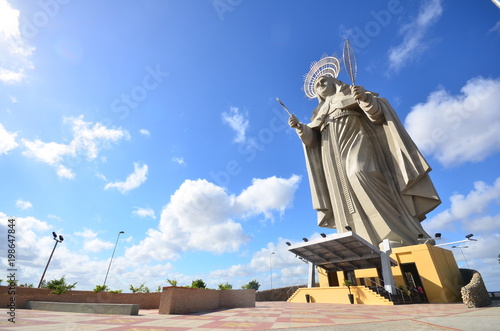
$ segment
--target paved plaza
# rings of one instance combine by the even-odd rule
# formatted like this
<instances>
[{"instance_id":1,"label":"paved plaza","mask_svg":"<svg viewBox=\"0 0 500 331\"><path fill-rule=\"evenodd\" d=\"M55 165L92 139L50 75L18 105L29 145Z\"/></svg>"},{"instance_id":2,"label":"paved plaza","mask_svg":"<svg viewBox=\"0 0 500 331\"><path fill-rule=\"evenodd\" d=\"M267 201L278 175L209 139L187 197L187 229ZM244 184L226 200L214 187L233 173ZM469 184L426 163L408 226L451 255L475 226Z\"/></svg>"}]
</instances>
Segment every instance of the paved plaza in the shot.
<instances>
[{"instance_id":1,"label":"paved plaza","mask_svg":"<svg viewBox=\"0 0 500 331\"><path fill-rule=\"evenodd\" d=\"M178 315L160 315L157 310L140 310L138 316L106 315L17 309L15 325L7 320L8 316L6 308L1 310L0 330L156 330L269 330L273 329L290 330L414 330L500 330L500 301L494 301L492 306L481 308L467 308L463 303L443 304L421 304L390 306L334 304L318 304L275 302L257 302L255 308L243 308L208 311L194 314Z\"/></svg>"}]
</instances>

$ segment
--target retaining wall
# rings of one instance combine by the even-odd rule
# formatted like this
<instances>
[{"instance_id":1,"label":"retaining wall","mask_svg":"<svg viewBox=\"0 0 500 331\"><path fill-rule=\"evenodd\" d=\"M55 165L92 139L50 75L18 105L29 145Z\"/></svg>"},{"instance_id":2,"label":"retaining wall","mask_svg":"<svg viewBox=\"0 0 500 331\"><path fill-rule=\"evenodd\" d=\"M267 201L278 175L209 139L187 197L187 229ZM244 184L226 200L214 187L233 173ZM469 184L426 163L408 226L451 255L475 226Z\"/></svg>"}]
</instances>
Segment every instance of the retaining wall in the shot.
<instances>
[{"instance_id":1,"label":"retaining wall","mask_svg":"<svg viewBox=\"0 0 500 331\"><path fill-rule=\"evenodd\" d=\"M221 308L255 307L255 290L219 290L201 289L181 287L164 287L159 309L159 314L181 314L190 313Z\"/></svg>"}]
</instances>

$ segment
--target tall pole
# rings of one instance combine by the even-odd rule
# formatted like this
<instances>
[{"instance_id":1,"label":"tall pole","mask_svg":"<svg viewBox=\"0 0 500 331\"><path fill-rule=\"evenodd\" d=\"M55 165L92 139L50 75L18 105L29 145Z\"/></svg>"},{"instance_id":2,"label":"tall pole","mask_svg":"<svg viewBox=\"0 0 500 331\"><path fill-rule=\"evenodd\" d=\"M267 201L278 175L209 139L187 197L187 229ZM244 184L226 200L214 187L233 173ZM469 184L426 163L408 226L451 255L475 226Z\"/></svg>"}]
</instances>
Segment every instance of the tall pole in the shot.
<instances>
[{"instance_id":1,"label":"tall pole","mask_svg":"<svg viewBox=\"0 0 500 331\"><path fill-rule=\"evenodd\" d=\"M124 231L120 231L118 234L117 238L112 255L107 271L103 285L103 290L105 287L105 286L110 269L115 252L120 235L124 233Z\"/></svg>"},{"instance_id":2,"label":"tall pole","mask_svg":"<svg viewBox=\"0 0 500 331\"><path fill-rule=\"evenodd\" d=\"M459 248L466 263L468 269L470 269L470 267L469 266L466 258L463 251L463 248L468 248L468 246L452 246L452 248Z\"/></svg>"},{"instance_id":3,"label":"tall pole","mask_svg":"<svg viewBox=\"0 0 500 331\"><path fill-rule=\"evenodd\" d=\"M271 289L273 288L272 279L272 263L271 258L274 253L275 255L275 252L271 252L273 253L270 253L270 275L271 285Z\"/></svg>"},{"instance_id":4,"label":"tall pole","mask_svg":"<svg viewBox=\"0 0 500 331\"><path fill-rule=\"evenodd\" d=\"M54 239L56 242L50 255L49 259L45 268L38 286L38 288L40 288L42 284L44 277L50 263L52 257L56 248L58 243L62 242L65 239L61 236L60 235L58 240L57 235L56 235L54 231L53 233Z\"/></svg>"}]
</instances>

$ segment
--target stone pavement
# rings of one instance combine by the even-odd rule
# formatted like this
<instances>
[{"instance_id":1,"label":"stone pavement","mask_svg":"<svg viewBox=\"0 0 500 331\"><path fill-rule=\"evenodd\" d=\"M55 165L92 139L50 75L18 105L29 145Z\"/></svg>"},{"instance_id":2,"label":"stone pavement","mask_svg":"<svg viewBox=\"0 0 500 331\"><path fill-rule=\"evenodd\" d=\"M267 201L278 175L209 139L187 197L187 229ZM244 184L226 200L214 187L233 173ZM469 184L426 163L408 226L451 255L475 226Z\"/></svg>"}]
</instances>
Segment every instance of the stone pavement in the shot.
<instances>
[{"instance_id":1,"label":"stone pavement","mask_svg":"<svg viewBox=\"0 0 500 331\"><path fill-rule=\"evenodd\" d=\"M500 330L500 301L496 300L492 306L481 308L467 308L463 303L441 304L421 304L390 306L334 304L271 302L257 302L255 308L243 308L208 311L200 313L183 315L160 315L157 310L140 310L137 316L88 314L17 309L15 325L8 321L8 309L0 309L0 330L160 330L269 330L273 329L290 330L368 330L392 329L407 330Z\"/></svg>"}]
</instances>

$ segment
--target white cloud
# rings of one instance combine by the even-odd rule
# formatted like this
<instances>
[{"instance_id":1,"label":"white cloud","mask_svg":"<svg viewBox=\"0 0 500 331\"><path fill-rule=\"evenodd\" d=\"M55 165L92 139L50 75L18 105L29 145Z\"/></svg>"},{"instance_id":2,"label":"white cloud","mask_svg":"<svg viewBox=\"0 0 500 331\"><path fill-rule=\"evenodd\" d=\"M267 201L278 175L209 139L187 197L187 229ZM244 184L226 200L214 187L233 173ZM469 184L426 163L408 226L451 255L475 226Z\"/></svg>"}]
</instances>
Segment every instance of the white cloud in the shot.
<instances>
[{"instance_id":1,"label":"white cloud","mask_svg":"<svg viewBox=\"0 0 500 331\"><path fill-rule=\"evenodd\" d=\"M154 211L152 208L148 208L134 207L137 209L133 211L133 214L143 218L148 217L153 218L151 219L156 219L156 216Z\"/></svg>"},{"instance_id":2,"label":"white cloud","mask_svg":"<svg viewBox=\"0 0 500 331\"><path fill-rule=\"evenodd\" d=\"M137 163L134 163L134 172L127 177L125 181L121 182L110 182L105 185L104 189L107 190L111 188L115 188L123 194L133 189L135 189L142 185L147 179L148 168L149 167L145 164L141 166Z\"/></svg>"},{"instance_id":3,"label":"white cloud","mask_svg":"<svg viewBox=\"0 0 500 331\"><path fill-rule=\"evenodd\" d=\"M183 158L181 157L174 157L173 156L172 161L178 163L180 165L186 165L186 164Z\"/></svg>"},{"instance_id":4,"label":"white cloud","mask_svg":"<svg viewBox=\"0 0 500 331\"><path fill-rule=\"evenodd\" d=\"M489 30L489 32L493 32L500 33L500 21L496 21L498 22Z\"/></svg>"},{"instance_id":5,"label":"white cloud","mask_svg":"<svg viewBox=\"0 0 500 331\"><path fill-rule=\"evenodd\" d=\"M293 176L289 179L282 179L273 177L266 179L254 180L251 186L245 190L240 196L228 195L225 189L205 180L186 180L171 197L170 201L162 211L158 228L148 230L146 238L137 245L128 249L125 256L131 260L138 261L176 259L180 253L187 251L204 251L216 253L235 252L251 239L244 233L242 225L236 220L260 213L270 217L272 209L281 212L290 204L296 189L297 176ZM258 193L267 190L275 190L275 197L265 193L259 197Z\"/></svg>"},{"instance_id":6,"label":"white cloud","mask_svg":"<svg viewBox=\"0 0 500 331\"><path fill-rule=\"evenodd\" d=\"M423 2L417 17L410 22L404 25L400 30L400 32L403 36L403 42L399 45L390 49L389 52L389 64L390 68L397 71L410 61L418 57L427 49L427 45L424 40L426 34L429 28L441 17L442 11L441 0L427 0Z\"/></svg>"},{"instance_id":7,"label":"white cloud","mask_svg":"<svg viewBox=\"0 0 500 331\"><path fill-rule=\"evenodd\" d=\"M2 154L6 154L11 150L17 147L19 145L16 141L16 139L17 133L13 133L6 130L2 124L0 122L0 155Z\"/></svg>"},{"instance_id":8,"label":"white cloud","mask_svg":"<svg viewBox=\"0 0 500 331\"><path fill-rule=\"evenodd\" d=\"M75 232L75 235L79 236L85 239L84 242L83 247L84 251L96 253L105 249L109 249L115 246L114 245L114 244L110 242L105 242L97 238L97 233L89 229L85 228L84 231L80 232Z\"/></svg>"},{"instance_id":9,"label":"white cloud","mask_svg":"<svg viewBox=\"0 0 500 331\"><path fill-rule=\"evenodd\" d=\"M74 172L62 165L58 165L57 170L57 175L62 178L71 179L73 179L75 176Z\"/></svg>"},{"instance_id":10,"label":"white cloud","mask_svg":"<svg viewBox=\"0 0 500 331\"><path fill-rule=\"evenodd\" d=\"M455 166L467 162L477 162L496 152L500 151L500 139L498 139L498 129L500 125L500 112L498 112L498 104L500 104L500 79L486 79L479 76L468 81L462 89L460 95L451 95L442 88L430 94L427 101L413 107L405 122L408 131L418 146L424 153L433 155L445 166Z\"/></svg>"},{"instance_id":11,"label":"white cloud","mask_svg":"<svg viewBox=\"0 0 500 331\"><path fill-rule=\"evenodd\" d=\"M474 183L474 189L466 195L456 193L450 197L451 205L449 209L445 210L428 220L423 222L423 226L430 232L441 232L445 230L454 230L457 222L461 223L463 227L469 230L473 230L479 233L488 233L500 230L500 219L498 215L494 216L484 215L491 203L500 204L500 177L495 180L492 186L480 181Z\"/></svg>"},{"instance_id":12,"label":"white cloud","mask_svg":"<svg viewBox=\"0 0 500 331\"><path fill-rule=\"evenodd\" d=\"M139 130L140 134L147 136L150 136L150 131L146 129L141 129Z\"/></svg>"},{"instance_id":13,"label":"white cloud","mask_svg":"<svg viewBox=\"0 0 500 331\"><path fill-rule=\"evenodd\" d=\"M288 204L292 202L294 193L297 188L300 181L300 176L294 175L288 179L278 178L274 176L266 179L253 179L252 185L246 189L236 198L235 202L238 209L247 211L248 214L253 215L262 213L268 218L272 218L270 211L273 210L279 210L281 214L289 206ZM282 203L286 200L287 204Z\"/></svg>"},{"instance_id":14,"label":"white cloud","mask_svg":"<svg viewBox=\"0 0 500 331\"><path fill-rule=\"evenodd\" d=\"M16 202L16 207L20 209L24 210L32 208L32 204L31 202L20 199L19 198Z\"/></svg>"},{"instance_id":15,"label":"white cloud","mask_svg":"<svg viewBox=\"0 0 500 331\"><path fill-rule=\"evenodd\" d=\"M71 179L75 177L74 172L63 164L66 157L72 157L85 156L89 162L98 156L100 149L109 147L110 143L116 143L122 139L129 139L130 136L126 130L118 129L110 129L100 123L85 122L82 115L76 118L71 117L63 119L65 123L70 123L72 127L73 137L69 144L63 144L55 142L46 143L38 139L32 141L24 139L22 140L26 149L23 153L25 156L30 157L47 164L54 166L58 175L63 178Z\"/></svg>"},{"instance_id":16,"label":"white cloud","mask_svg":"<svg viewBox=\"0 0 500 331\"><path fill-rule=\"evenodd\" d=\"M223 122L227 124L235 131L236 135L234 141L238 143L244 143L246 140L246 132L249 126L249 122L247 118L248 114L240 112L239 108L235 107L230 107L229 113L223 112L222 115Z\"/></svg>"},{"instance_id":17,"label":"white cloud","mask_svg":"<svg viewBox=\"0 0 500 331\"><path fill-rule=\"evenodd\" d=\"M3 49L0 53L0 81L11 84L21 82L25 77L25 71L35 68L31 61L31 56L35 49L34 47L28 45L21 35L19 28L19 22L20 12L12 7L7 0L0 0L0 49Z\"/></svg>"}]
</instances>

